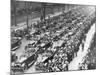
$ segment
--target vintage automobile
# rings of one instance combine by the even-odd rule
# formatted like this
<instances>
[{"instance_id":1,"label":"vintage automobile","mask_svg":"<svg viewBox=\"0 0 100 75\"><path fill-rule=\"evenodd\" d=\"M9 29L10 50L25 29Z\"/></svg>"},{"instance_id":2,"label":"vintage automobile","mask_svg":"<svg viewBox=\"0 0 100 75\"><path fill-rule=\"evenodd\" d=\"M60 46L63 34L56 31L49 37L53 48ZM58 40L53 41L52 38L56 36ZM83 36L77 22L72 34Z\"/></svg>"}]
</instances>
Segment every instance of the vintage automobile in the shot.
<instances>
[{"instance_id":1,"label":"vintage automobile","mask_svg":"<svg viewBox=\"0 0 100 75\"><path fill-rule=\"evenodd\" d=\"M25 50L34 49L35 44L36 46L36 41L35 41L31 43L29 43L29 44L25 46Z\"/></svg>"},{"instance_id":2,"label":"vintage automobile","mask_svg":"<svg viewBox=\"0 0 100 75\"><path fill-rule=\"evenodd\" d=\"M46 52L43 54L42 59L41 61L36 63L35 69L39 71L46 71L46 70L47 66L46 68L47 63L46 62L50 59L48 58L52 57L52 52L47 51L49 52L48 53Z\"/></svg>"},{"instance_id":3,"label":"vintage automobile","mask_svg":"<svg viewBox=\"0 0 100 75\"><path fill-rule=\"evenodd\" d=\"M20 47L21 43L21 37L12 37L11 40L11 51L13 51Z\"/></svg>"},{"instance_id":4,"label":"vintage automobile","mask_svg":"<svg viewBox=\"0 0 100 75\"><path fill-rule=\"evenodd\" d=\"M38 64L37 62L35 69L38 71L43 71L43 72L47 70L46 67L43 62L39 62Z\"/></svg>"},{"instance_id":5,"label":"vintage automobile","mask_svg":"<svg viewBox=\"0 0 100 75\"><path fill-rule=\"evenodd\" d=\"M54 57L54 56L58 50L54 51L56 52L48 51L43 54L42 61L41 62L37 62L35 68L36 70L43 71L43 72L48 70L47 67L47 63L48 63L50 59L51 61Z\"/></svg>"},{"instance_id":6,"label":"vintage automobile","mask_svg":"<svg viewBox=\"0 0 100 75\"><path fill-rule=\"evenodd\" d=\"M34 54L29 57L27 57L27 56L22 58L18 61L12 64L11 66L12 66L11 70L14 72L23 72L27 70L34 64L37 59L38 55Z\"/></svg>"},{"instance_id":7,"label":"vintage automobile","mask_svg":"<svg viewBox=\"0 0 100 75\"><path fill-rule=\"evenodd\" d=\"M15 51L11 51L11 62L15 62L18 58L15 53Z\"/></svg>"}]
</instances>

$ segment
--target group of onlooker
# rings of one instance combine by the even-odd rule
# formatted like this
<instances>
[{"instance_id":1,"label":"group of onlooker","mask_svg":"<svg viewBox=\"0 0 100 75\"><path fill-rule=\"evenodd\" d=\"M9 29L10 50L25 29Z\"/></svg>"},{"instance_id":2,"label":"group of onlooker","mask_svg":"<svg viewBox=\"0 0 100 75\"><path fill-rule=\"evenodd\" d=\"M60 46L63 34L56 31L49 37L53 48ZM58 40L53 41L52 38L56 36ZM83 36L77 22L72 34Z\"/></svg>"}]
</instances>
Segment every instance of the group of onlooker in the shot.
<instances>
[{"instance_id":1,"label":"group of onlooker","mask_svg":"<svg viewBox=\"0 0 100 75\"><path fill-rule=\"evenodd\" d=\"M21 31L19 30L15 32L13 32L14 34L14 36L27 37L27 39L32 40L31 38L33 38L37 37L39 39L35 40L36 42L34 46L34 50L36 48L38 48L36 53L41 55L46 52L50 52L50 51L52 52L51 56L48 57L45 61L37 63L36 66L37 71L38 69L42 69L43 72L47 72L62 71L67 71L68 69L68 65L73 59L73 58L77 56L77 53L79 49L80 44L82 43L82 39L85 38L86 31L88 31L88 30L95 21L95 17L94 15L90 15L88 18L88 16L81 13L76 10L71 10L73 11L70 11L66 13L64 13L60 15L47 19L46 20L42 22L38 22L37 24L31 25L30 29L29 27L30 31L32 27L35 29L35 32L32 34L31 35L29 31L26 30L28 29ZM58 43L60 41L64 41L61 44L61 45L54 46L56 41ZM42 47L41 45L44 43L44 44ZM27 31L28 33L27 35Z\"/></svg>"}]
</instances>

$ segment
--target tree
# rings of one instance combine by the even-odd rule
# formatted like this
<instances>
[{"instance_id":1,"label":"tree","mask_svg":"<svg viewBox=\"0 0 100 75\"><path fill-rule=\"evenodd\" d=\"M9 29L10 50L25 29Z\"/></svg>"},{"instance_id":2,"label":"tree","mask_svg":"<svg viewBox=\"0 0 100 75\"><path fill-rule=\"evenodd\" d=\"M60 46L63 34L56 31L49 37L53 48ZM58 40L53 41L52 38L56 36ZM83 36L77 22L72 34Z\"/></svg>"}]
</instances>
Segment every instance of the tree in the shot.
<instances>
[{"instance_id":1,"label":"tree","mask_svg":"<svg viewBox=\"0 0 100 75\"><path fill-rule=\"evenodd\" d=\"M25 2L25 6L27 19L26 20L27 30L27 34L28 32L28 27L29 29L28 24L28 11L29 3L27 2Z\"/></svg>"},{"instance_id":2,"label":"tree","mask_svg":"<svg viewBox=\"0 0 100 75\"><path fill-rule=\"evenodd\" d=\"M44 21L45 19L45 11L46 3L42 3L41 6L41 21Z\"/></svg>"},{"instance_id":3,"label":"tree","mask_svg":"<svg viewBox=\"0 0 100 75\"><path fill-rule=\"evenodd\" d=\"M15 26L17 26L16 19L16 0L11 0L11 11L12 11L11 15L15 14L14 15L14 22Z\"/></svg>"}]
</instances>

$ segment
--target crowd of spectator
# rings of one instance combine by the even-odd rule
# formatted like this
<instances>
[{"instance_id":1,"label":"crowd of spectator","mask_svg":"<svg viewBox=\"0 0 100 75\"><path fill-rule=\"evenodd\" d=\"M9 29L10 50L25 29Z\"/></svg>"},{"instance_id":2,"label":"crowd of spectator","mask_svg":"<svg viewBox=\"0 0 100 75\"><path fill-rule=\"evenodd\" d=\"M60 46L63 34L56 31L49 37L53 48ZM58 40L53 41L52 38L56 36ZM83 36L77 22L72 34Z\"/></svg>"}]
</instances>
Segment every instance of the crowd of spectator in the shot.
<instances>
[{"instance_id":1,"label":"crowd of spectator","mask_svg":"<svg viewBox=\"0 0 100 75\"><path fill-rule=\"evenodd\" d=\"M83 13L78 11L80 10L85 11L85 10L84 6L83 8L78 8L74 10L72 10L66 13L67 12L64 12L61 14L57 16L50 18L44 20L46 21L39 22L36 24L31 25L28 30L30 29L31 30L33 26L34 30L35 29L34 33L30 34L31 31L30 32L29 30L27 35L26 32L27 30L16 32L16 34L14 33L15 36L26 37L27 37L27 40L29 40L33 41L35 37L36 38L37 38L35 43L32 44L33 49L35 49L37 55L41 54L42 55L44 54L45 58L46 56L48 58L43 61L39 62L38 61L36 65L35 64L36 70L42 70L44 72L50 72L67 71L68 69L68 65L73 59L73 58L77 56L77 53L79 49L80 43L81 45L83 38L85 41L85 35L88 31L91 26L95 23L95 12L91 13L93 14L86 15ZM44 52L49 54L45 56ZM27 48L29 47L28 45ZM21 34L18 34L19 33Z\"/></svg>"}]
</instances>

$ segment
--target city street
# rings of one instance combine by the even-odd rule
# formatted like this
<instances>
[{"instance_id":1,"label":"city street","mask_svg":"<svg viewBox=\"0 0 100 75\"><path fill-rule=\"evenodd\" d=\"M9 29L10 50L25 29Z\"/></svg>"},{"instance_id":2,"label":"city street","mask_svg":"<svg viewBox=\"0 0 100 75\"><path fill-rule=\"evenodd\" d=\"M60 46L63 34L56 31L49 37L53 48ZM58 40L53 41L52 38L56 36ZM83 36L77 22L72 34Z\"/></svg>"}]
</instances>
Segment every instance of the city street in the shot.
<instances>
[{"instance_id":1,"label":"city street","mask_svg":"<svg viewBox=\"0 0 100 75\"><path fill-rule=\"evenodd\" d=\"M78 70L82 70L95 69L96 67L96 54L95 37L96 32L95 31L96 23L95 6L82 5L64 4L55 4L49 3L51 4L45 3L41 3L40 1L39 5L37 5L35 9L34 5L34 1L33 4L30 2L22 2L21 5L23 5L21 8L20 3L19 1L18 3L19 5L16 10L17 12L15 15L14 11L15 9L16 8L12 9L14 17L16 18L17 15L18 18L18 15L22 16L23 18L25 17L19 14L23 13L23 15L26 15L27 20L26 22L16 23L16 21L15 20L15 25L12 25L11 28L11 69L12 73L26 73L24 74L31 73L58 72L65 71ZM40 13L42 14L36 15L38 16L40 15L40 17L28 19L31 17L31 13L33 13L33 9L35 13L38 9L39 14ZM53 11L53 13L49 12L49 11L52 7ZM37 6L41 6L42 7L37 7ZM27 7L25 6L30 5ZM23 21L25 20L23 19L22 19ZM30 17L27 16L29 15ZM59 13L58 11L59 9ZM30 15L29 13L30 11Z\"/></svg>"}]
</instances>

